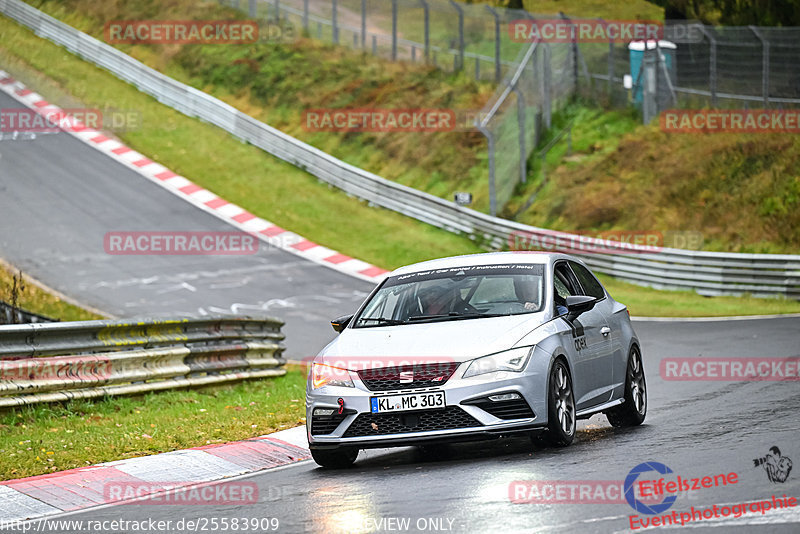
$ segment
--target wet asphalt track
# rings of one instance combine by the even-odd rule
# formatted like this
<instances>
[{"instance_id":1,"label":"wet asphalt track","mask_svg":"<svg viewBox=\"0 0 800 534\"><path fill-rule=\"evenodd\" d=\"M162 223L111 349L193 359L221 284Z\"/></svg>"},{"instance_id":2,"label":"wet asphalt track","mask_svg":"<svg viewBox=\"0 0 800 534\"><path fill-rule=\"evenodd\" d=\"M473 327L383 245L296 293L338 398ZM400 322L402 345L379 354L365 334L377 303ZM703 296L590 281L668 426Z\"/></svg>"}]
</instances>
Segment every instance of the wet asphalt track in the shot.
<instances>
[{"instance_id":1,"label":"wet asphalt track","mask_svg":"<svg viewBox=\"0 0 800 534\"><path fill-rule=\"evenodd\" d=\"M770 447L777 444L785 455L800 463L800 390L796 382L667 382L660 379L657 364L664 357L751 356L800 356L800 318L701 322L635 323L642 342L649 392L649 413L644 426L628 430L611 429L602 415L580 423L577 442L567 449L533 448L525 438L455 445L434 458L415 448L362 452L354 469L324 472L310 461L248 477L259 485L259 503L246 506L166 506L126 505L90 510L68 516L74 520L155 519L278 518L281 532L519 532L625 532L632 509L626 504L511 504L508 487L514 480L622 480L635 465L645 461L663 462L685 478L736 472L740 481L735 485L698 491L690 499L683 495L672 510L767 499L774 495L800 496L800 465L783 484L769 482L763 468L755 468L751 459L765 455ZM296 357L314 353L333 335L326 321L340 313L350 311L369 289L369 285L278 250L264 250L252 257L108 256L102 251L103 233L112 230L230 230L224 223L174 196L67 135L47 135L32 141L0 144L0 256L61 292L119 316L198 313L204 310L266 311L286 319L288 355ZM715 528L714 532L800 532L800 508L750 515L735 520L702 522L677 528ZM17 106L0 94L0 108ZM400 526L408 518L409 530L380 528Z\"/></svg>"},{"instance_id":2,"label":"wet asphalt track","mask_svg":"<svg viewBox=\"0 0 800 534\"><path fill-rule=\"evenodd\" d=\"M373 285L261 243L256 255L216 256L155 256L109 255L104 252L103 237L109 231L237 231L234 227L192 205L67 134L39 135L34 141L0 141L0 258L67 295L117 317L194 315L214 313L263 314L275 315L286 321L287 357L298 359L315 354L335 335L331 328L315 327L355 309ZM0 94L0 108L17 108L22 106L5 94Z\"/></svg>"}]
</instances>

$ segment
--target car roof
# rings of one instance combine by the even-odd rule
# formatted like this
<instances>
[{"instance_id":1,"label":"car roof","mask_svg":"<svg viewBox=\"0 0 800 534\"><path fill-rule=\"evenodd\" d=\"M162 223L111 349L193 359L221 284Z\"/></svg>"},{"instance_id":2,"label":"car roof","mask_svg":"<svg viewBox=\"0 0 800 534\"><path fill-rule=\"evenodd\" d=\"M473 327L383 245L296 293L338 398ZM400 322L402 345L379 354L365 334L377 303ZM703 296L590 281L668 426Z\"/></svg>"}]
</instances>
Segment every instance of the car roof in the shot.
<instances>
[{"instance_id":1,"label":"car roof","mask_svg":"<svg viewBox=\"0 0 800 534\"><path fill-rule=\"evenodd\" d=\"M481 265L493 265L510 263L525 264L541 264L546 265L558 258L575 259L565 254L544 252L513 252L497 252L456 256L430 260L406 266L397 269L388 275L392 276L434 269Z\"/></svg>"}]
</instances>

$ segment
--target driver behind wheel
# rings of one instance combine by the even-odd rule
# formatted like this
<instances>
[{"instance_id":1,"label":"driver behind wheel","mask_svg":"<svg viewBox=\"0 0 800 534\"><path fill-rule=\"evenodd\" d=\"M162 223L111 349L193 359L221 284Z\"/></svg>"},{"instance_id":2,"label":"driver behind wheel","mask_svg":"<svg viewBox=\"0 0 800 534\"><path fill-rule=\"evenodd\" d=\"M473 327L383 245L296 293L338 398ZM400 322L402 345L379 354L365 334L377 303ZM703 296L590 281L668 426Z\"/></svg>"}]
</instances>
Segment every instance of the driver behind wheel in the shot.
<instances>
[{"instance_id":1,"label":"driver behind wheel","mask_svg":"<svg viewBox=\"0 0 800 534\"><path fill-rule=\"evenodd\" d=\"M519 277L515 277L513 282L516 296L519 301L523 305L526 310L536 310L540 308L540 297L539 288L537 284L533 282L524 280Z\"/></svg>"}]
</instances>

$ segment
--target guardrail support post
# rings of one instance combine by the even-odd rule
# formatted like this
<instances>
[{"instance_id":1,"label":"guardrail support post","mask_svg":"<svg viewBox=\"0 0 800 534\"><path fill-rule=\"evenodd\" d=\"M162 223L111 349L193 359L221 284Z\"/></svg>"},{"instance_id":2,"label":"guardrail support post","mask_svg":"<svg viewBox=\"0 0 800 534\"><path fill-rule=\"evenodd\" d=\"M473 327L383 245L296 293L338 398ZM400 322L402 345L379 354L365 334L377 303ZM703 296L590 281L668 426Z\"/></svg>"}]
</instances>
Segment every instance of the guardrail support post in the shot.
<instances>
[{"instance_id":1,"label":"guardrail support post","mask_svg":"<svg viewBox=\"0 0 800 534\"><path fill-rule=\"evenodd\" d=\"M250 18L256 18L257 12L256 14L257 6L257 0L248 0L248 13Z\"/></svg>"},{"instance_id":2,"label":"guardrail support post","mask_svg":"<svg viewBox=\"0 0 800 534\"><path fill-rule=\"evenodd\" d=\"M462 70L464 67L465 45L464 34L464 15L463 8L453 0L449 0L450 4L456 11L458 15L458 60L457 64L458 66L456 70Z\"/></svg>"},{"instance_id":3,"label":"guardrail support post","mask_svg":"<svg viewBox=\"0 0 800 534\"><path fill-rule=\"evenodd\" d=\"M303 16L302 21L303 27L307 32L309 29L309 0L303 0Z\"/></svg>"}]
</instances>

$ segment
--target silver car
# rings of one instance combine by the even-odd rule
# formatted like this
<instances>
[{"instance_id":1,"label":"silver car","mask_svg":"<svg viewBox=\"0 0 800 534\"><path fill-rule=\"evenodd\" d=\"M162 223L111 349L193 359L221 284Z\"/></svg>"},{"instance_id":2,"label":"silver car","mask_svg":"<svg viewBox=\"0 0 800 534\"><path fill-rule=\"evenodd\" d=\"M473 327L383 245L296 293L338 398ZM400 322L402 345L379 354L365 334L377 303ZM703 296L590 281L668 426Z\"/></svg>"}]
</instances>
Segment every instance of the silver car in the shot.
<instances>
[{"instance_id":1,"label":"silver car","mask_svg":"<svg viewBox=\"0 0 800 534\"><path fill-rule=\"evenodd\" d=\"M314 460L323 467L346 467L354 462L360 449L492 438L522 431L556 446L568 446L575 437L576 421L603 411L613 426L641 425L646 415L647 398L640 343L633 329L626 306L615 301L580 259L564 254L506 252L443 258L404 267L389 274L354 314L331 321L339 335L314 359L308 381L306 400L308 441Z\"/></svg>"}]
</instances>

